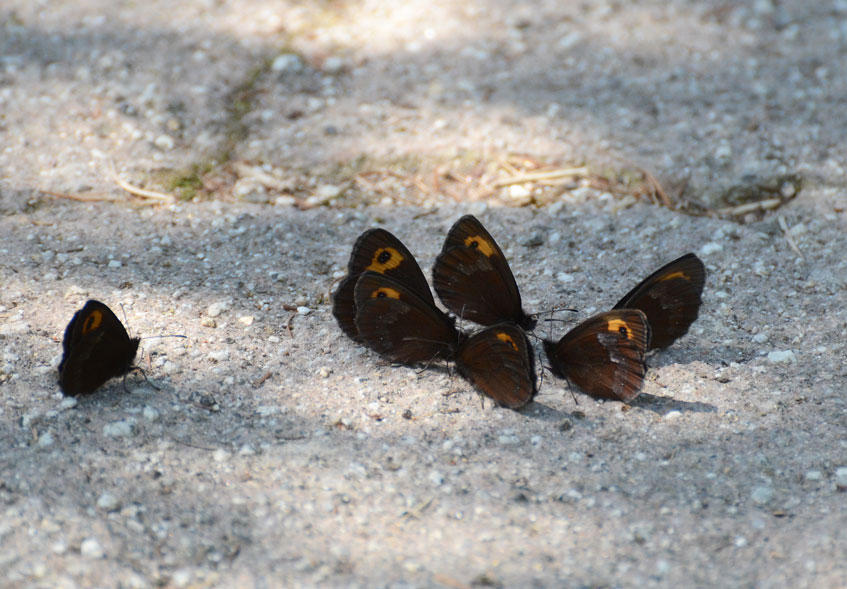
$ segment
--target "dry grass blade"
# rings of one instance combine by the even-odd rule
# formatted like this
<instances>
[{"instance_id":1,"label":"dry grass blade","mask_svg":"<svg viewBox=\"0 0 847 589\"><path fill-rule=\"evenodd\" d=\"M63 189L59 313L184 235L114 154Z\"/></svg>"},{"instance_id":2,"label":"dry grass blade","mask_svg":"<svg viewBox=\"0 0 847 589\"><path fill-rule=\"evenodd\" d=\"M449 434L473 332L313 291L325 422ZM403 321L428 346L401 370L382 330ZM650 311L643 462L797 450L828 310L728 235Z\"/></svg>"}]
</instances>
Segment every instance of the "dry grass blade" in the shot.
<instances>
[{"instance_id":1,"label":"dry grass blade","mask_svg":"<svg viewBox=\"0 0 847 589\"><path fill-rule=\"evenodd\" d=\"M545 180L550 180L584 175L588 175L588 168L584 166L575 168L568 168L538 172L532 172L498 180L493 183L494 188L499 188L512 185Z\"/></svg>"},{"instance_id":2,"label":"dry grass blade","mask_svg":"<svg viewBox=\"0 0 847 589\"><path fill-rule=\"evenodd\" d=\"M781 214L778 218L778 222L790 247L802 258L805 259L805 257L799 248L791 235L788 227L784 217Z\"/></svg>"},{"instance_id":3,"label":"dry grass blade","mask_svg":"<svg viewBox=\"0 0 847 589\"><path fill-rule=\"evenodd\" d=\"M714 211L721 215L725 215L736 216L762 210L769 210L777 208L782 204L782 200L778 198L771 199L767 199L735 206L718 209Z\"/></svg>"}]
</instances>

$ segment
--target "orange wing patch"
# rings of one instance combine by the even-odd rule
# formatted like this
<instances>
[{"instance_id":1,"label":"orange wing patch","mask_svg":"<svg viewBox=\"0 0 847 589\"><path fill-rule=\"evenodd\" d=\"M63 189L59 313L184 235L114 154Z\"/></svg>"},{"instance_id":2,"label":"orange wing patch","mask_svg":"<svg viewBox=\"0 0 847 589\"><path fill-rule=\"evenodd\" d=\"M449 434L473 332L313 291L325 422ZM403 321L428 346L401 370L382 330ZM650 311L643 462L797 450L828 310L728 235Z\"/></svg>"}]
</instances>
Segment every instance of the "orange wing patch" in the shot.
<instances>
[{"instance_id":1,"label":"orange wing patch","mask_svg":"<svg viewBox=\"0 0 847 589\"><path fill-rule=\"evenodd\" d=\"M497 339L510 345L516 350L514 351L519 351L519 349L512 337L505 333L501 332L496 334Z\"/></svg>"},{"instance_id":2,"label":"orange wing patch","mask_svg":"<svg viewBox=\"0 0 847 589\"><path fill-rule=\"evenodd\" d=\"M630 339L630 330L628 325L625 320L615 319L607 322L607 331L622 334L626 339Z\"/></svg>"},{"instance_id":3,"label":"orange wing patch","mask_svg":"<svg viewBox=\"0 0 847 589\"><path fill-rule=\"evenodd\" d=\"M370 298L390 298L399 300L401 296L399 291L393 288L387 287L381 287L376 289L371 293Z\"/></svg>"},{"instance_id":4,"label":"orange wing patch","mask_svg":"<svg viewBox=\"0 0 847 589\"><path fill-rule=\"evenodd\" d=\"M388 247L377 249L374 253L371 264L365 268L365 271L374 271L383 274L388 270L392 270L396 268L402 263L404 259L400 252L394 248Z\"/></svg>"},{"instance_id":5,"label":"orange wing patch","mask_svg":"<svg viewBox=\"0 0 847 589\"><path fill-rule=\"evenodd\" d=\"M685 272L681 271L677 271L661 277L658 281L667 281L669 280L680 279L688 281L692 279Z\"/></svg>"},{"instance_id":6,"label":"orange wing patch","mask_svg":"<svg viewBox=\"0 0 847 589\"><path fill-rule=\"evenodd\" d=\"M95 330L101 325L103 317L102 312L98 310L94 310L85 319L82 330L83 335Z\"/></svg>"},{"instance_id":7,"label":"orange wing patch","mask_svg":"<svg viewBox=\"0 0 847 589\"><path fill-rule=\"evenodd\" d=\"M490 257L496 254L496 248L486 239L480 236L472 235L474 236L468 236L464 241L465 246L478 249L481 253L487 257Z\"/></svg>"}]
</instances>

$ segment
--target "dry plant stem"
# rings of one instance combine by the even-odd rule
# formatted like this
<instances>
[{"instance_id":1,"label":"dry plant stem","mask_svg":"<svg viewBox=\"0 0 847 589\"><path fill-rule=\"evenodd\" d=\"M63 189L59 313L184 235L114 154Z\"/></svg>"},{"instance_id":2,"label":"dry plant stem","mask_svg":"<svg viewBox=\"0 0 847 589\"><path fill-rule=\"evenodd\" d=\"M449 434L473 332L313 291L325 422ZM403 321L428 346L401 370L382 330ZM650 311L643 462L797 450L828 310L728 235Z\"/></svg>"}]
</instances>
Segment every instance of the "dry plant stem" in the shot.
<instances>
[{"instance_id":1,"label":"dry plant stem","mask_svg":"<svg viewBox=\"0 0 847 589\"><path fill-rule=\"evenodd\" d=\"M112 172L112 178L118 185L121 188L132 195L164 202L172 203L176 201L175 197L168 194L143 189L134 186L121 179L113 170Z\"/></svg>"},{"instance_id":2,"label":"dry plant stem","mask_svg":"<svg viewBox=\"0 0 847 589\"><path fill-rule=\"evenodd\" d=\"M786 222L783 216L781 214L778 218L778 222L780 227L783 231L786 239L789 245L801 258L805 259L805 257L797 245L790 233Z\"/></svg>"},{"instance_id":3,"label":"dry plant stem","mask_svg":"<svg viewBox=\"0 0 847 589\"><path fill-rule=\"evenodd\" d=\"M58 198L61 198L73 200L81 202L116 202L120 199L114 198L108 198L102 197L88 198L76 195L58 192L42 189L38 189L39 192Z\"/></svg>"},{"instance_id":4,"label":"dry plant stem","mask_svg":"<svg viewBox=\"0 0 847 589\"><path fill-rule=\"evenodd\" d=\"M560 169L542 172L535 172L498 180L494 182L494 187L498 188L516 184L569 177L584 175L588 173L588 167L584 167Z\"/></svg>"},{"instance_id":5,"label":"dry plant stem","mask_svg":"<svg viewBox=\"0 0 847 589\"><path fill-rule=\"evenodd\" d=\"M761 210L769 210L777 208L782 204L782 200L778 198L771 199L767 199L732 207L721 208L716 211L719 215L725 215L736 216Z\"/></svg>"}]
</instances>

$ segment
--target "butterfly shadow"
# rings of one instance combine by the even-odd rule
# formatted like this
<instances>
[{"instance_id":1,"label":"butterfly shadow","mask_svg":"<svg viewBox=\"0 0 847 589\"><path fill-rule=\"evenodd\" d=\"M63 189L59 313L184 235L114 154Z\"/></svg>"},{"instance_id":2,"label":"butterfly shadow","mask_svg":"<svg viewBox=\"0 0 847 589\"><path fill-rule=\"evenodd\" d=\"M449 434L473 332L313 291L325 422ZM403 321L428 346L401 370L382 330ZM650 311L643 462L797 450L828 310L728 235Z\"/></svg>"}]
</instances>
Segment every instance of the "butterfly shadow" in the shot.
<instances>
[{"instance_id":1,"label":"butterfly shadow","mask_svg":"<svg viewBox=\"0 0 847 589\"><path fill-rule=\"evenodd\" d=\"M651 393L641 393L632 403L632 407L643 409L658 414L664 415L671 411L702 413L708 413L717 412L717 407L709 403L690 401L685 401L664 396L649 394Z\"/></svg>"}]
</instances>

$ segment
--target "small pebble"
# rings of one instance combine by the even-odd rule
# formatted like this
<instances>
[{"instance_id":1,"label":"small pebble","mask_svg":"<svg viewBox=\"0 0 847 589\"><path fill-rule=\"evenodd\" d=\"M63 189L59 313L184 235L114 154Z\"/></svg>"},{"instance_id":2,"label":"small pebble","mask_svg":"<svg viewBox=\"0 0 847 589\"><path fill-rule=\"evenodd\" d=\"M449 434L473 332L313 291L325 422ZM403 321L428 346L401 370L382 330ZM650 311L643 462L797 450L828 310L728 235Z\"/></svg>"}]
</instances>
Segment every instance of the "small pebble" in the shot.
<instances>
[{"instance_id":1,"label":"small pebble","mask_svg":"<svg viewBox=\"0 0 847 589\"><path fill-rule=\"evenodd\" d=\"M134 418L128 418L128 419L112 422L103 426L103 435L109 437L123 437L132 436L135 423Z\"/></svg>"},{"instance_id":2,"label":"small pebble","mask_svg":"<svg viewBox=\"0 0 847 589\"><path fill-rule=\"evenodd\" d=\"M218 448L213 454L213 459L215 462L222 463L228 461L231 455L228 451L222 448Z\"/></svg>"},{"instance_id":3,"label":"small pebble","mask_svg":"<svg viewBox=\"0 0 847 589\"><path fill-rule=\"evenodd\" d=\"M80 552L82 556L98 559L104 557L104 552L102 547L97 539L92 537L83 540L80 546Z\"/></svg>"},{"instance_id":4,"label":"small pebble","mask_svg":"<svg viewBox=\"0 0 847 589\"><path fill-rule=\"evenodd\" d=\"M223 362L227 361L230 357L230 351L225 349L223 350L217 350L209 352L208 357L212 360L216 362Z\"/></svg>"},{"instance_id":5,"label":"small pebble","mask_svg":"<svg viewBox=\"0 0 847 589\"><path fill-rule=\"evenodd\" d=\"M97 500L97 507L102 510L109 512L117 511L121 507L121 503L116 496L109 492L103 492Z\"/></svg>"},{"instance_id":6,"label":"small pebble","mask_svg":"<svg viewBox=\"0 0 847 589\"><path fill-rule=\"evenodd\" d=\"M278 56L272 61L271 70L277 72L299 72L303 70L303 62L298 55L287 53Z\"/></svg>"},{"instance_id":7,"label":"small pebble","mask_svg":"<svg viewBox=\"0 0 847 589\"><path fill-rule=\"evenodd\" d=\"M122 267L122 263L118 260L110 260L108 263L108 267L111 268L120 268Z\"/></svg>"},{"instance_id":8,"label":"small pebble","mask_svg":"<svg viewBox=\"0 0 847 589\"><path fill-rule=\"evenodd\" d=\"M168 151L174 148L175 144L173 138L168 135L163 134L157 137L154 141L154 145L160 149L164 151Z\"/></svg>"},{"instance_id":9,"label":"small pebble","mask_svg":"<svg viewBox=\"0 0 847 589\"><path fill-rule=\"evenodd\" d=\"M835 472L835 480L836 486L838 491L847 491L847 466L842 467L838 467Z\"/></svg>"},{"instance_id":10,"label":"small pebble","mask_svg":"<svg viewBox=\"0 0 847 589\"><path fill-rule=\"evenodd\" d=\"M664 419L669 421L679 419L682 415L681 411L676 410L671 410L664 415Z\"/></svg>"},{"instance_id":11,"label":"small pebble","mask_svg":"<svg viewBox=\"0 0 847 589\"><path fill-rule=\"evenodd\" d=\"M706 244L701 247L699 253L704 256L707 256L714 253L721 251L724 247L719 243L711 242Z\"/></svg>"},{"instance_id":12,"label":"small pebble","mask_svg":"<svg viewBox=\"0 0 847 589\"><path fill-rule=\"evenodd\" d=\"M59 410L65 410L70 409L76 407L78 403L78 399L75 397L64 397L59 405Z\"/></svg>"},{"instance_id":13,"label":"small pebble","mask_svg":"<svg viewBox=\"0 0 847 589\"><path fill-rule=\"evenodd\" d=\"M324 366L319 368L318 373L321 378L327 378L331 375L332 369L328 367Z\"/></svg>"},{"instance_id":14,"label":"small pebble","mask_svg":"<svg viewBox=\"0 0 847 589\"><path fill-rule=\"evenodd\" d=\"M45 432L39 436L38 441L38 445L43 448L51 446L54 442L54 438L50 432Z\"/></svg>"},{"instance_id":15,"label":"small pebble","mask_svg":"<svg viewBox=\"0 0 847 589\"><path fill-rule=\"evenodd\" d=\"M774 497L774 492L772 488L765 486L758 486L752 491L751 496L754 503L761 505L768 503Z\"/></svg>"},{"instance_id":16,"label":"small pebble","mask_svg":"<svg viewBox=\"0 0 847 589\"><path fill-rule=\"evenodd\" d=\"M441 472L437 471L432 471L429 476L429 479L432 484L436 486L440 486L444 481L444 476Z\"/></svg>"},{"instance_id":17,"label":"small pebble","mask_svg":"<svg viewBox=\"0 0 847 589\"><path fill-rule=\"evenodd\" d=\"M806 472L804 476L805 480L810 481L818 481L822 479L823 475L821 471L815 470L811 470Z\"/></svg>"},{"instance_id":18,"label":"small pebble","mask_svg":"<svg viewBox=\"0 0 847 589\"><path fill-rule=\"evenodd\" d=\"M158 410L150 406L144 406L142 413L143 417L149 421L155 421L159 419L160 415Z\"/></svg>"},{"instance_id":19,"label":"small pebble","mask_svg":"<svg viewBox=\"0 0 847 589\"><path fill-rule=\"evenodd\" d=\"M240 323L245 326L250 326L252 325L254 321L254 317L252 316L242 316L238 318L239 323Z\"/></svg>"},{"instance_id":20,"label":"small pebble","mask_svg":"<svg viewBox=\"0 0 847 589\"><path fill-rule=\"evenodd\" d=\"M311 311L311 309L305 306L298 306L297 309L297 313L304 316L309 314Z\"/></svg>"},{"instance_id":21,"label":"small pebble","mask_svg":"<svg viewBox=\"0 0 847 589\"><path fill-rule=\"evenodd\" d=\"M797 361L794 353L790 350L785 350L783 351L772 351L767 354L767 360L771 363L785 363L790 362L792 363Z\"/></svg>"},{"instance_id":22,"label":"small pebble","mask_svg":"<svg viewBox=\"0 0 847 589\"><path fill-rule=\"evenodd\" d=\"M217 302L208 306L207 311L207 315L210 317L217 317L229 308L228 303L224 302Z\"/></svg>"}]
</instances>

